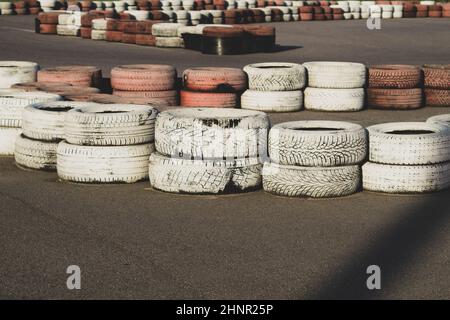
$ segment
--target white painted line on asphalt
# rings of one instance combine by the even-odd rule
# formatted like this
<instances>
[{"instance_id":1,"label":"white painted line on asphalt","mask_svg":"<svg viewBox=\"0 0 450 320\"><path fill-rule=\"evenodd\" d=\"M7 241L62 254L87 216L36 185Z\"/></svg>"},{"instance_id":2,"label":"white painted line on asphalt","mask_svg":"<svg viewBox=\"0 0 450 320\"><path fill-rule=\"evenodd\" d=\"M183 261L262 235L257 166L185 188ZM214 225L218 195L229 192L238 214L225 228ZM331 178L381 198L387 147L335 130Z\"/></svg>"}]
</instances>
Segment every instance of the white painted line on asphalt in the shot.
<instances>
[{"instance_id":1,"label":"white painted line on asphalt","mask_svg":"<svg viewBox=\"0 0 450 320\"><path fill-rule=\"evenodd\" d=\"M25 29L10 27L0 27L0 29L6 29L15 30L27 32L34 32L32 33L36 32L33 30Z\"/></svg>"}]
</instances>

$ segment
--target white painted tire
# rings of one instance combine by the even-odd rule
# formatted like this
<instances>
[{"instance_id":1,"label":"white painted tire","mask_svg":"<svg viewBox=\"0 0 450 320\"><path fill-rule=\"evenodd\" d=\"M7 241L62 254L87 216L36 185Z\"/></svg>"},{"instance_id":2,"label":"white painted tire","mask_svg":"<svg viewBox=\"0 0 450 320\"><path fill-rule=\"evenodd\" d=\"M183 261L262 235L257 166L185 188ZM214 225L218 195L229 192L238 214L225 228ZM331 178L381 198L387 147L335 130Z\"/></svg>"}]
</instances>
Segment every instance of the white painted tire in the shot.
<instances>
[{"instance_id":1,"label":"white painted tire","mask_svg":"<svg viewBox=\"0 0 450 320\"><path fill-rule=\"evenodd\" d=\"M223 193L232 193L248 191L260 188L261 184L261 173L262 165L257 158L247 158L230 161L222 160L192 160L166 157L158 153L154 153L150 156L149 169L149 176L150 184L153 188L167 192L180 193L214 194Z\"/></svg>"},{"instance_id":2,"label":"white painted tire","mask_svg":"<svg viewBox=\"0 0 450 320\"><path fill-rule=\"evenodd\" d=\"M448 162L435 164L414 166L410 165L400 165L380 164L371 162L367 162L362 166L363 182L363 187L365 190L389 193L422 193L438 191L446 189L450 187L450 163Z\"/></svg>"},{"instance_id":3,"label":"white painted tire","mask_svg":"<svg viewBox=\"0 0 450 320\"><path fill-rule=\"evenodd\" d=\"M43 170L56 170L56 161L57 157L56 155L58 144L58 142L51 142L41 141L30 139L24 136L25 135L20 135L16 140L14 153L15 161L18 165L27 168Z\"/></svg>"},{"instance_id":4,"label":"white painted tire","mask_svg":"<svg viewBox=\"0 0 450 320\"><path fill-rule=\"evenodd\" d=\"M396 122L375 125L367 128L369 135L369 161L378 163L391 164L413 165L430 164L450 161L450 128L444 125L431 123L419 122ZM409 132L424 131L429 133L411 133Z\"/></svg>"},{"instance_id":5,"label":"white painted tire","mask_svg":"<svg viewBox=\"0 0 450 320\"><path fill-rule=\"evenodd\" d=\"M403 12L401 11L394 11L393 14L393 18L402 18L403 16Z\"/></svg>"},{"instance_id":6,"label":"white painted tire","mask_svg":"<svg viewBox=\"0 0 450 320\"><path fill-rule=\"evenodd\" d=\"M92 31L97 30L107 30L107 21L109 20L105 19L101 18L102 19L93 19L92 22Z\"/></svg>"},{"instance_id":7,"label":"white painted tire","mask_svg":"<svg viewBox=\"0 0 450 320\"><path fill-rule=\"evenodd\" d=\"M272 162L284 165L310 166L323 167L350 165L361 163L366 158L367 152L367 135L365 129L360 125L348 122L334 121L292 121L274 125L269 132L269 141L268 145L270 158Z\"/></svg>"},{"instance_id":8,"label":"white painted tire","mask_svg":"<svg viewBox=\"0 0 450 320\"><path fill-rule=\"evenodd\" d=\"M69 181L87 183L116 183L120 182L127 183L132 183L148 179L148 160L150 155L154 150L154 144L146 144L127 146L82 146L69 144L64 141L59 143L57 151L57 172L60 179Z\"/></svg>"},{"instance_id":9,"label":"white painted tire","mask_svg":"<svg viewBox=\"0 0 450 320\"><path fill-rule=\"evenodd\" d=\"M124 12L127 13L134 17L137 21L144 21L150 18L149 17L150 12L145 10L128 10Z\"/></svg>"},{"instance_id":10,"label":"white painted tire","mask_svg":"<svg viewBox=\"0 0 450 320\"><path fill-rule=\"evenodd\" d=\"M18 136L20 136L21 132L21 128L14 128L0 127L0 156L10 156L14 155L15 143L16 140Z\"/></svg>"},{"instance_id":11,"label":"white painted tire","mask_svg":"<svg viewBox=\"0 0 450 320\"><path fill-rule=\"evenodd\" d=\"M37 78L37 72L39 68L38 64L34 62L20 61L0 61L0 89L5 89L9 88L14 84L30 82L35 82Z\"/></svg>"},{"instance_id":12,"label":"white painted tire","mask_svg":"<svg viewBox=\"0 0 450 320\"><path fill-rule=\"evenodd\" d=\"M269 63L259 63L247 65L243 68L244 72L247 73L249 81L249 89L261 91L285 91L300 90L305 86L306 80L306 69L301 64L291 63L279 63L275 62L273 63L267 62Z\"/></svg>"},{"instance_id":13,"label":"white painted tire","mask_svg":"<svg viewBox=\"0 0 450 320\"><path fill-rule=\"evenodd\" d=\"M10 94L0 94L0 126L11 127L21 127L22 123L22 113L24 108L29 105L34 103L55 101L62 100L61 96L54 94L43 92L39 92L36 91L32 92L14 92Z\"/></svg>"},{"instance_id":14,"label":"white painted tire","mask_svg":"<svg viewBox=\"0 0 450 320\"><path fill-rule=\"evenodd\" d=\"M306 67L308 74L308 85L312 87L321 88L333 88L337 89L354 88L359 88L364 87L366 79L366 68L364 64L347 62L309 62L302 64Z\"/></svg>"},{"instance_id":15,"label":"white painted tire","mask_svg":"<svg viewBox=\"0 0 450 320\"><path fill-rule=\"evenodd\" d=\"M266 91L246 90L241 97L241 108L244 109L268 112L289 112L301 110L303 105L303 94L301 90L293 91Z\"/></svg>"},{"instance_id":16,"label":"white painted tire","mask_svg":"<svg viewBox=\"0 0 450 320\"><path fill-rule=\"evenodd\" d=\"M56 101L54 102L38 103L27 106L23 109L22 129L25 136L33 139L45 141L58 141L64 139L64 122L65 114L70 110L74 108L91 105L95 105L94 103L69 101Z\"/></svg>"},{"instance_id":17,"label":"white painted tire","mask_svg":"<svg viewBox=\"0 0 450 320\"><path fill-rule=\"evenodd\" d=\"M433 123L450 126L450 114L441 114L443 115L438 115L428 118L426 122L429 123Z\"/></svg>"},{"instance_id":18,"label":"white painted tire","mask_svg":"<svg viewBox=\"0 0 450 320\"><path fill-rule=\"evenodd\" d=\"M309 87L304 90L305 99L304 101L305 109L309 110L324 111L359 111L363 109L364 105L364 88L340 89L330 89Z\"/></svg>"},{"instance_id":19,"label":"white painted tire","mask_svg":"<svg viewBox=\"0 0 450 320\"><path fill-rule=\"evenodd\" d=\"M91 33L91 39L94 40L106 40L106 30L92 30Z\"/></svg>"},{"instance_id":20,"label":"white painted tire","mask_svg":"<svg viewBox=\"0 0 450 320\"><path fill-rule=\"evenodd\" d=\"M182 24L172 23L157 23L152 26L152 35L156 37L177 37L177 29L184 26Z\"/></svg>"},{"instance_id":21,"label":"white painted tire","mask_svg":"<svg viewBox=\"0 0 450 320\"><path fill-rule=\"evenodd\" d=\"M0 9L3 10L8 10L12 8L12 2L0 2Z\"/></svg>"},{"instance_id":22,"label":"white painted tire","mask_svg":"<svg viewBox=\"0 0 450 320\"><path fill-rule=\"evenodd\" d=\"M184 46L184 42L183 38L175 37L155 37L155 46L157 47L176 48L183 48Z\"/></svg>"},{"instance_id":23,"label":"white painted tire","mask_svg":"<svg viewBox=\"0 0 450 320\"><path fill-rule=\"evenodd\" d=\"M301 197L324 198L346 196L357 192L360 188L361 174L361 168L357 165L333 167L306 167L281 165L273 163L265 163L262 173L263 177L263 187L266 192L284 196L295 197Z\"/></svg>"},{"instance_id":24,"label":"white painted tire","mask_svg":"<svg viewBox=\"0 0 450 320\"><path fill-rule=\"evenodd\" d=\"M79 26L71 25L57 25L57 34L63 36L78 36L80 32L80 28Z\"/></svg>"},{"instance_id":25,"label":"white painted tire","mask_svg":"<svg viewBox=\"0 0 450 320\"><path fill-rule=\"evenodd\" d=\"M49 7L53 8L55 6L55 2L57 1L53 0L39 0L40 7Z\"/></svg>"},{"instance_id":26,"label":"white painted tire","mask_svg":"<svg viewBox=\"0 0 450 320\"><path fill-rule=\"evenodd\" d=\"M125 104L92 104L87 106L74 108L65 114L64 127L64 136L67 142L73 144L99 146L113 145L117 146L124 145L133 145L151 142L154 140L155 119L158 112L155 108L149 106Z\"/></svg>"},{"instance_id":27,"label":"white painted tire","mask_svg":"<svg viewBox=\"0 0 450 320\"><path fill-rule=\"evenodd\" d=\"M195 159L227 159L262 156L266 155L268 129L270 125L268 116L261 112L242 110L231 110L220 108L187 108L170 110L161 113L157 116L155 131L155 145L158 152L164 155L180 158Z\"/></svg>"}]
</instances>

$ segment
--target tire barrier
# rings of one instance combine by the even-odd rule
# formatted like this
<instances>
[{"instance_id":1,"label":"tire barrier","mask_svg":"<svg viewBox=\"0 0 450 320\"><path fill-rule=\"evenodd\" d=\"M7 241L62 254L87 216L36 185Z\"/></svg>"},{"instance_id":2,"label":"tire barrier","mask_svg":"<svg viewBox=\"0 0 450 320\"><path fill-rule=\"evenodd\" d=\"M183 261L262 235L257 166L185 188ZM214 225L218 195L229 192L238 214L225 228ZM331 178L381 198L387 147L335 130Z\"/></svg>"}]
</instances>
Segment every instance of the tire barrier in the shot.
<instances>
[{"instance_id":1,"label":"tire barrier","mask_svg":"<svg viewBox=\"0 0 450 320\"><path fill-rule=\"evenodd\" d=\"M268 112L288 112L301 110L303 103L303 95L302 90L306 83L306 71L305 67L299 64L291 63L259 63L245 66L244 68L249 80L249 90L245 91L241 98L241 106L243 109L258 110Z\"/></svg>"},{"instance_id":2,"label":"tire barrier","mask_svg":"<svg viewBox=\"0 0 450 320\"><path fill-rule=\"evenodd\" d=\"M219 193L240 192L257 189L261 184L261 172L262 166L261 157L266 153L267 133L269 126L268 116L261 112L242 110L231 110L216 108L194 108L165 111L157 117L155 132L155 144L157 152L150 157L149 172L150 183L153 188L168 192L185 193Z\"/></svg>"},{"instance_id":3,"label":"tire barrier","mask_svg":"<svg viewBox=\"0 0 450 320\"><path fill-rule=\"evenodd\" d=\"M422 69L424 73L424 82L425 90L424 88L425 104L428 106L445 107L450 106L450 65L424 65Z\"/></svg>"},{"instance_id":4,"label":"tire barrier","mask_svg":"<svg viewBox=\"0 0 450 320\"><path fill-rule=\"evenodd\" d=\"M37 72L39 68L38 64L34 62L20 61L0 61L0 89L6 89L16 84L36 81L37 77Z\"/></svg>"},{"instance_id":5,"label":"tire barrier","mask_svg":"<svg viewBox=\"0 0 450 320\"><path fill-rule=\"evenodd\" d=\"M363 188L367 190L390 193L418 193L438 191L450 187L450 153L448 148L450 141L450 127L429 119L428 123L416 122L408 122L389 123L372 126L367 128L369 135L369 161L363 165Z\"/></svg>"},{"instance_id":6,"label":"tire barrier","mask_svg":"<svg viewBox=\"0 0 450 320\"><path fill-rule=\"evenodd\" d=\"M364 89L366 78L366 68L363 64L346 62L308 62L304 64L308 72L308 86L305 90L305 109L319 111L359 111L363 109L364 105Z\"/></svg>"},{"instance_id":7,"label":"tire barrier","mask_svg":"<svg viewBox=\"0 0 450 320\"><path fill-rule=\"evenodd\" d=\"M201 68L196 68L186 69L182 74L183 89L180 93L180 105L184 107L214 107L233 108L239 105L239 96L247 87L247 79L245 74L242 70L234 68L206 67Z\"/></svg>"},{"instance_id":8,"label":"tire barrier","mask_svg":"<svg viewBox=\"0 0 450 320\"><path fill-rule=\"evenodd\" d=\"M285 196L298 197L311 197L315 198L344 196L360 191L361 169L359 164L363 162L366 156L367 144L366 132L362 126L352 123L333 121L294 121L276 125L269 131L269 154L271 162L265 162L263 170L263 188L267 192Z\"/></svg>"}]
</instances>

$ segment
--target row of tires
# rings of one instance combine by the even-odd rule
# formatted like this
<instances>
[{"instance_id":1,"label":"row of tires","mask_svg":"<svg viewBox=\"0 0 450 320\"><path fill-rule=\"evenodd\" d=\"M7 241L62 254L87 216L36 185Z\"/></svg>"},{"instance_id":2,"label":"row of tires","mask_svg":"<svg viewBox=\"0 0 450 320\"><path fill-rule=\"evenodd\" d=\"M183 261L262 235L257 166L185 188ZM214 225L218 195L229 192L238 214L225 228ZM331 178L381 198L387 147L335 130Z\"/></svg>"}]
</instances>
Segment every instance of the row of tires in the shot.
<instances>
[{"instance_id":1,"label":"row of tires","mask_svg":"<svg viewBox=\"0 0 450 320\"><path fill-rule=\"evenodd\" d=\"M57 101L32 104L24 108L21 128L0 127L0 151L4 154L8 143L13 145L16 163L20 166L36 169L57 170L59 177L64 180L88 183L135 182L149 178L151 185L161 191L191 193L217 193L250 191L262 187L268 192L286 196L309 197L337 197L351 194L362 189L384 192L402 193L438 191L450 187L450 115L435 116L423 122L381 124L365 128L352 123L332 121L296 121L274 125L271 129L268 117L264 113L245 110L205 109L175 109L159 113L152 107L136 105L105 105L92 103Z\"/></svg>"}]
</instances>

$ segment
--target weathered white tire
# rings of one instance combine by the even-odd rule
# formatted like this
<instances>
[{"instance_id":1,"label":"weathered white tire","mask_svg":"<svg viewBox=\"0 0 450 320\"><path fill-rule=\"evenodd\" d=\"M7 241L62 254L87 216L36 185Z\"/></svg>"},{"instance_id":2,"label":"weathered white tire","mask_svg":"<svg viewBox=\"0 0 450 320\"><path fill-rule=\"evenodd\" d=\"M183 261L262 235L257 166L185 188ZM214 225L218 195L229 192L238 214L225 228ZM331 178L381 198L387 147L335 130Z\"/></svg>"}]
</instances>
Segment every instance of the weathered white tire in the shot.
<instances>
[{"instance_id":1,"label":"weathered white tire","mask_svg":"<svg viewBox=\"0 0 450 320\"><path fill-rule=\"evenodd\" d=\"M100 19L93 19L92 22L92 30L107 30L107 19L102 18Z\"/></svg>"},{"instance_id":2,"label":"weathered white tire","mask_svg":"<svg viewBox=\"0 0 450 320\"><path fill-rule=\"evenodd\" d=\"M251 64L244 67L243 70L247 73L249 82L249 89L263 91L283 91L300 90L305 86L306 80L306 68L300 64L292 63L279 63L275 62L273 63L267 62L269 63L261 63Z\"/></svg>"},{"instance_id":3,"label":"weathered white tire","mask_svg":"<svg viewBox=\"0 0 450 320\"><path fill-rule=\"evenodd\" d=\"M356 192L360 189L361 171L359 165L332 167L306 167L281 165L273 163L265 163L262 173L263 177L263 189L268 192L279 195L294 197L310 197L317 198L346 196Z\"/></svg>"},{"instance_id":4,"label":"weathered white tire","mask_svg":"<svg viewBox=\"0 0 450 320\"><path fill-rule=\"evenodd\" d=\"M364 64L347 62L307 62L303 64L306 68L308 72L308 85L312 87L321 88L333 88L337 89L354 88L359 88L364 87L366 79L366 68Z\"/></svg>"},{"instance_id":5,"label":"weathered white tire","mask_svg":"<svg viewBox=\"0 0 450 320\"><path fill-rule=\"evenodd\" d=\"M433 123L450 126L450 114L441 114L443 115L438 115L428 118L426 122L429 123Z\"/></svg>"},{"instance_id":6,"label":"weathered white tire","mask_svg":"<svg viewBox=\"0 0 450 320\"><path fill-rule=\"evenodd\" d=\"M21 127L22 123L22 113L24 108L30 104L42 102L57 101L62 99L61 96L44 92L39 92L35 91L33 92L14 92L10 94L0 94L0 126L11 127Z\"/></svg>"},{"instance_id":7,"label":"weathered white tire","mask_svg":"<svg viewBox=\"0 0 450 320\"><path fill-rule=\"evenodd\" d=\"M156 37L177 37L177 29L184 26L182 24L172 23L157 23L152 26L152 35Z\"/></svg>"},{"instance_id":8,"label":"weathered white tire","mask_svg":"<svg viewBox=\"0 0 450 320\"><path fill-rule=\"evenodd\" d=\"M21 128L14 128L0 127L0 156L10 156L14 155L15 143L16 140L18 136L20 136L21 132Z\"/></svg>"},{"instance_id":9,"label":"weathered white tire","mask_svg":"<svg viewBox=\"0 0 450 320\"><path fill-rule=\"evenodd\" d=\"M71 25L57 25L57 34L63 36L78 36L80 31L80 27L79 26Z\"/></svg>"},{"instance_id":10,"label":"weathered white tire","mask_svg":"<svg viewBox=\"0 0 450 320\"><path fill-rule=\"evenodd\" d=\"M12 2L0 2L0 10L7 10L12 8Z\"/></svg>"},{"instance_id":11,"label":"weathered white tire","mask_svg":"<svg viewBox=\"0 0 450 320\"><path fill-rule=\"evenodd\" d=\"M363 109L364 105L364 88L340 89L331 89L307 87L304 92L305 98L304 103L305 109L320 111L359 111Z\"/></svg>"},{"instance_id":12,"label":"weathered white tire","mask_svg":"<svg viewBox=\"0 0 450 320\"><path fill-rule=\"evenodd\" d=\"M390 193L421 193L439 191L450 187L450 162L426 165L400 165L380 164L371 162L367 162L362 166L363 178L363 188L366 190Z\"/></svg>"},{"instance_id":13,"label":"weathered white tire","mask_svg":"<svg viewBox=\"0 0 450 320\"><path fill-rule=\"evenodd\" d=\"M272 127L269 133L269 154L271 161L278 164L289 165L326 167L333 166L351 165L360 163L366 158L367 152L367 135L365 130L362 126L353 123L337 121L292 121L278 124Z\"/></svg>"},{"instance_id":14,"label":"weathered white tire","mask_svg":"<svg viewBox=\"0 0 450 320\"><path fill-rule=\"evenodd\" d=\"M158 112L155 108L149 106L139 105L115 104L96 104L72 109L65 114L64 127L64 137L68 143L82 145L98 145L102 146L109 145L132 145L152 142L154 138L155 119Z\"/></svg>"},{"instance_id":15,"label":"weathered white tire","mask_svg":"<svg viewBox=\"0 0 450 320\"><path fill-rule=\"evenodd\" d=\"M0 89L4 89L9 88L14 84L30 82L35 82L37 78L37 72L39 68L38 64L34 62L18 61L0 61Z\"/></svg>"},{"instance_id":16,"label":"weathered white tire","mask_svg":"<svg viewBox=\"0 0 450 320\"><path fill-rule=\"evenodd\" d=\"M58 17L58 25L75 25L76 21L76 17L75 14L65 13L64 14L60 14Z\"/></svg>"},{"instance_id":17,"label":"weathered white tire","mask_svg":"<svg viewBox=\"0 0 450 320\"><path fill-rule=\"evenodd\" d=\"M92 30L91 33L91 39L94 40L106 40L106 30Z\"/></svg>"},{"instance_id":18,"label":"weathered white tire","mask_svg":"<svg viewBox=\"0 0 450 320\"><path fill-rule=\"evenodd\" d=\"M266 91L246 90L241 97L241 108L244 109L254 110L268 112L285 112L298 111L302 109L303 103L303 94L301 90L293 91Z\"/></svg>"},{"instance_id":19,"label":"weathered white tire","mask_svg":"<svg viewBox=\"0 0 450 320\"><path fill-rule=\"evenodd\" d=\"M49 141L58 141L64 139L64 122L65 114L70 110L74 108L91 105L95 105L94 103L69 101L57 101L51 102L33 104L25 107L23 111L22 126L23 134L27 137L38 140Z\"/></svg>"},{"instance_id":20,"label":"weathered white tire","mask_svg":"<svg viewBox=\"0 0 450 320\"><path fill-rule=\"evenodd\" d=\"M56 161L57 157L56 155L58 144L58 142L51 142L41 141L30 139L24 136L25 135L20 135L17 139L15 143L15 148L14 152L15 162L19 165L23 167L35 169L46 170L56 170Z\"/></svg>"},{"instance_id":21,"label":"weathered white tire","mask_svg":"<svg viewBox=\"0 0 450 320\"><path fill-rule=\"evenodd\" d=\"M431 123L419 122L396 122L375 125L367 128L369 135L369 161L378 163L416 165L437 163L450 161L450 128L444 125ZM416 131L424 131L430 133L421 133L409 134Z\"/></svg>"},{"instance_id":22,"label":"weathered white tire","mask_svg":"<svg viewBox=\"0 0 450 320\"><path fill-rule=\"evenodd\" d=\"M131 15L138 21L143 21L149 19L149 16L150 12L145 10L128 10L124 12L127 13Z\"/></svg>"},{"instance_id":23,"label":"weathered white tire","mask_svg":"<svg viewBox=\"0 0 450 320\"><path fill-rule=\"evenodd\" d=\"M212 194L239 192L260 188L261 184L261 173L262 165L257 158L247 158L230 161L222 160L195 160L166 157L158 153L154 153L150 156L149 169L149 177L150 183L153 188L168 192L183 193L214 193Z\"/></svg>"},{"instance_id":24,"label":"weathered white tire","mask_svg":"<svg viewBox=\"0 0 450 320\"><path fill-rule=\"evenodd\" d=\"M69 144L64 141L59 143L57 151L57 168L58 176L63 180L86 183L119 183L117 182L132 183L148 179L148 160L150 155L154 150L154 144L146 144L127 146L82 146Z\"/></svg>"},{"instance_id":25,"label":"weathered white tire","mask_svg":"<svg viewBox=\"0 0 450 320\"><path fill-rule=\"evenodd\" d=\"M155 46L159 47L178 48L183 48L184 46L184 42L183 38L181 38L174 36L176 37L155 37Z\"/></svg>"},{"instance_id":26,"label":"weathered white tire","mask_svg":"<svg viewBox=\"0 0 450 320\"><path fill-rule=\"evenodd\" d=\"M230 110L219 108L188 108L170 110L160 113L157 118L155 130L156 150L163 155L181 158L193 159L226 159L265 156L267 151L267 137L270 124L267 114L260 112L241 110Z\"/></svg>"}]
</instances>

